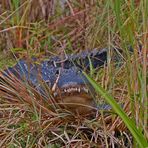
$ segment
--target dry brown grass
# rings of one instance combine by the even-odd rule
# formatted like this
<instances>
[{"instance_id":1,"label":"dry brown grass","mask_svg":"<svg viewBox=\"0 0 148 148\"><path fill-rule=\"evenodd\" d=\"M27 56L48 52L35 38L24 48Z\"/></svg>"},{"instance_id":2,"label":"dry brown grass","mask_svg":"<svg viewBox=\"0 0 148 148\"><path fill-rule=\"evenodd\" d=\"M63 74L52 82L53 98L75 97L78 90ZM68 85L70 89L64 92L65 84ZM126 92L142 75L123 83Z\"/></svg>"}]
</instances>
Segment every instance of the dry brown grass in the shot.
<instances>
[{"instance_id":1,"label":"dry brown grass","mask_svg":"<svg viewBox=\"0 0 148 148\"><path fill-rule=\"evenodd\" d=\"M101 84L101 86L112 94L117 101L124 104L124 111L135 120L138 128L143 129L144 136L148 138L147 129L147 110L146 101L147 92L146 94L147 76L146 65L147 59L146 55L147 43L147 31L144 13L144 5L143 1L136 1L136 7L132 10L131 3L127 1L121 5L121 12L120 17L122 22L119 28L115 12L113 12L114 3L112 1L96 0L68 0L63 9L58 5L54 3L54 0L22 0L19 6L13 2L9 0L0 0L0 49L5 58L14 55L18 58L24 57L28 58L34 56L41 58L50 55L73 52L74 53L87 48L102 47L124 47L132 42L134 49L134 55L132 59L123 49L125 64L120 68L116 68L110 64L103 70L93 77ZM52 104L46 100L32 87L13 76L7 77L0 75L0 147L49 147L115 147L132 147L133 145L130 134L123 122L114 112L105 112L101 111L95 112L90 116L78 116L59 108L58 104ZM144 47L140 55L138 53L139 49L137 39L141 41ZM97 96L97 101L102 102L101 96Z\"/></svg>"},{"instance_id":2,"label":"dry brown grass","mask_svg":"<svg viewBox=\"0 0 148 148\"><path fill-rule=\"evenodd\" d=\"M33 87L24 82L23 82L13 75L5 76L1 74L0 79L0 100L1 104L0 117L1 124L0 129L1 133L0 134L0 147L9 147L13 146L22 147L42 147L49 146L68 147L105 147L107 146L112 147L116 145L125 146L123 145L129 146L132 142L131 136L128 131L122 120L112 111L103 111L101 110L93 112L89 115L85 116L78 115L65 110L60 108L57 103L51 104L51 99L47 100L40 95ZM126 94L120 84L120 88L118 87L114 90L117 98L119 102L126 102L123 107L128 113L130 115L128 104L124 99ZM104 72L104 79L101 84L103 84L107 76Z\"/></svg>"}]
</instances>

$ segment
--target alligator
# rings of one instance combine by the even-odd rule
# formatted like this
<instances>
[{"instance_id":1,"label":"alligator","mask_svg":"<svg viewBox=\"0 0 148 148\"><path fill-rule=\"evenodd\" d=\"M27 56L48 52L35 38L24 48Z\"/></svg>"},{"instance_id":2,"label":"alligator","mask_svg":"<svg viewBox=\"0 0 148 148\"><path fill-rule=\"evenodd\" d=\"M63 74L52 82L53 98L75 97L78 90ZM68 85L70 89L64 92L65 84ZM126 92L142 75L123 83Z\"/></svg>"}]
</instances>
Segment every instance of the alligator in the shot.
<instances>
[{"instance_id":1,"label":"alligator","mask_svg":"<svg viewBox=\"0 0 148 148\"><path fill-rule=\"evenodd\" d=\"M105 48L100 50L96 49L84 51L80 53L76 54L70 54L65 57L65 59L61 59L59 56L55 56L43 61L38 64L38 61L35 57L31 63L26 60L22 59L18 61L16 65L5 70L3 73L6 76L12 74L14 75L21 80L28 83L28 84L33 86L45 99L48 99L51 95L53 96L55 101L59 103L63 107L73 112L79 112L80 114L84 114L89 113L92 109L92 108L96 107L96 104L94 100L95 91L82 72L83 71L89 72L92 66L94 69L99 68L102 66L107 63L107 55L108 49ZM102 105L104 106L98 106L102 109L106 109L104 110L111 108L107 105Z\"/></svg>"}]
</instances>

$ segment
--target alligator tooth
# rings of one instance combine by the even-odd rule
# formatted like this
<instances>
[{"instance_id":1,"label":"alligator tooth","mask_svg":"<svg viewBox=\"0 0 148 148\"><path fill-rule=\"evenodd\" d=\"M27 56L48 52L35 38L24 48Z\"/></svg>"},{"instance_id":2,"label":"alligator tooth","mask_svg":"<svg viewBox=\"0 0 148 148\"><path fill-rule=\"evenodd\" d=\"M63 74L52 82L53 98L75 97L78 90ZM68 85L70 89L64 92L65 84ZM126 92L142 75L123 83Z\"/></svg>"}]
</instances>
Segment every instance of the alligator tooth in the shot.
<instances>
[{"instance_id":1,"label":"alligator tooth","mask_svg":"<svg viewBox=\"0 0 148 148\"><path fill-rule=\"evenodd\" d=\"M82 88L78 87L80 88L74 87L70 87L72 88L66 88L63 90L66 94L67 91L68 93L73 92L79 92L80 94L81 90L81 89L86 92L88 93L88 89L84 88L85 87Z\"/></svg>"},{"instance_id":2,"label":"alligator tooth","mask_svg":"<svg viewBox=\"0 0 148 148\"><path fill-rule=\"evenodd\" d=\"M80 92L80 88L78 88L78 92Z\"/></svg>"},{"instance_id":3,"label":"alligator tooth","mask_svg":"<svg viewBox=\"0 0 148 148\"><path fill-rule=\"evenodd\" d=\"M83 90L87 93L88 93L88 89L84 87L83 86Z\"/></svg>"}]
</instances>

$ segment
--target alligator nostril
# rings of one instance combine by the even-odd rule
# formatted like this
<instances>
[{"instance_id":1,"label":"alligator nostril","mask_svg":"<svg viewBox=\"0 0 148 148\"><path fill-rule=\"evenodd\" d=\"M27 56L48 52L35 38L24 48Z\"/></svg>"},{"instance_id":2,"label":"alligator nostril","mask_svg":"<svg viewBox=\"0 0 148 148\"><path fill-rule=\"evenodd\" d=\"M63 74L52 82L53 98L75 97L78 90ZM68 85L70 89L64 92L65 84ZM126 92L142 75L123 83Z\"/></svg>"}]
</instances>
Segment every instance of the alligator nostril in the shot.
<instances>
[{"instance_id":1,"label":"alligator nostril","mask_svg":"<svg viewBox=\"0 0 148 148\"><path fill-rule=\"evenodd\" d=\"M93 53L91 53L90 56L93 56Z\"/></svg>"},{"instance_id":2,"label":"alligator nostril","mask_svg":"<svg viewBox=\"0 0 148 148\"><path fill-rule=\"evenodd\" d=\"M56 73L54 74L59 75L60 72L58 71L60 70L56 70Z\"/></svg>"}]
</instances>

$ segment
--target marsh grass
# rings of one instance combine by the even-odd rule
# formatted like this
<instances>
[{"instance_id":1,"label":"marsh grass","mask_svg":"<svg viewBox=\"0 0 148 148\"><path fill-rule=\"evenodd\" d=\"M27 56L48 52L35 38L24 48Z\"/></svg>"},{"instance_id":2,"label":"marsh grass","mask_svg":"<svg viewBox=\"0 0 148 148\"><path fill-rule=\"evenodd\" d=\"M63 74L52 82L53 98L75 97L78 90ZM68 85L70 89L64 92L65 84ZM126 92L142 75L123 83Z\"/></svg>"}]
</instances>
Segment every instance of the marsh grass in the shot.
<instances>
[{"instance_id":1,"label":"marsh grass","mask_svg":"<svg viewBox=\"0 0 148 148\"><path fill-rule=\"evenodd\" d=\"M39 61L49 56L67 53L76 53L87 48L91 49L96 47L101 48L107 47L109 50L108 64L98 71L93 68L90 61L91 70L90 75L98 82L99 87L94 83L96 88L104 88L102 94L98 89L99 93L96 97L96 102L100 104L107 101L109 104L113 97L116 102L114 102L113 111L106 112L102 110L94 112L92 116L77 116L65 110L61 109L58 105L49 103L48 100L43 99L41 95L32 87L19 81L16 77L3 78L0 82L0 97L0 147L78 147L147 147L146 141L148 138L148 91L147 83L148 79L147 66L147 58L148 40L147 36L148 30L148 0L134 1L119 0L81 1L77 0L65 2L65 7L59 3L53 3L53 0L49 1L45 0L41 1L32 0L22 1L15 0L11 1L3 0L0 3L1 8L0 13L0 51L4 58L0 62L3 68L15 62L6 63L2 62L6 59L13 59L14 55L17 60L23 57L28 59L33 56L37 57ZM116 48L118 55L115 59L112 48ZM116 104L123 104L123 112ZM133 53L129 52L130 47L133 47ZM104 95L109 93L109 97ZM122 52L118 52L119 48ZM108 97L108 101L104 99ZM57 107L50 107L54 105Z\"/></svg>"}]
</instances>

